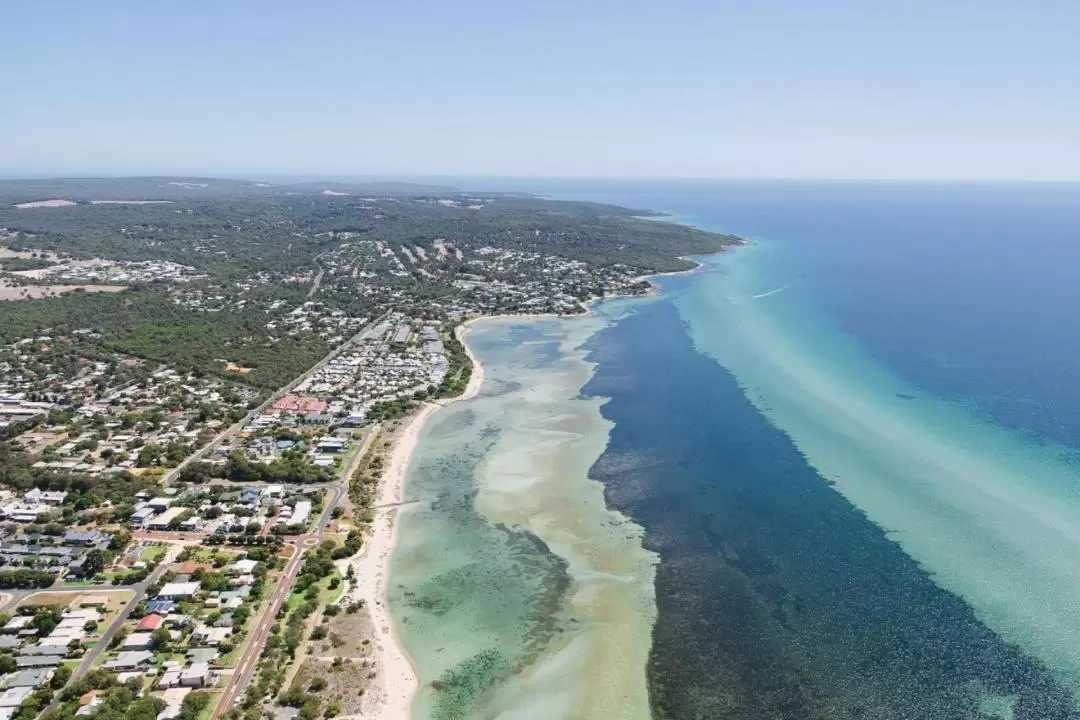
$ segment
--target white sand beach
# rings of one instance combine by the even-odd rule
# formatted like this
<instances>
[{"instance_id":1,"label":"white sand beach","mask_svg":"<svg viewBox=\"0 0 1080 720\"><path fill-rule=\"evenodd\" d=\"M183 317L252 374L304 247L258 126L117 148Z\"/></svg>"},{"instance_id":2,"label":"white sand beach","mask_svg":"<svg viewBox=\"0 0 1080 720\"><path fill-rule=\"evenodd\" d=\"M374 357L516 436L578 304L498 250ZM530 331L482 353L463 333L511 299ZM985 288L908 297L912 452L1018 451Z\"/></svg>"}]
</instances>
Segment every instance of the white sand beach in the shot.
<instances>
[{"instance_id":1,"label":"white sand beach","mask_svg":"<svg viewBox=\"0 0 1080 720\"><path fill-rule=\"evenodd\" d=\"M478 393L484 378L483 368L466 344L466 351L474 366L464 393L459 397L427 403L412 416L395 442L386 471L382 478L374 511L372 530L360 554L350 562L354 570L356 581L343 600L345 604L362 600L376 630L375 656L382 680L383 702L378 717L384 720L408 720L413 698L418 688L417 674L397 635L387 604L387 584L391 557L397 540L399 508L403 502L406 476L411 458L416 448L421 428L430 416L448 404L473 397ZM455 332L464 345L465 326L459 326Z\"/></svg>"}]
</instances>

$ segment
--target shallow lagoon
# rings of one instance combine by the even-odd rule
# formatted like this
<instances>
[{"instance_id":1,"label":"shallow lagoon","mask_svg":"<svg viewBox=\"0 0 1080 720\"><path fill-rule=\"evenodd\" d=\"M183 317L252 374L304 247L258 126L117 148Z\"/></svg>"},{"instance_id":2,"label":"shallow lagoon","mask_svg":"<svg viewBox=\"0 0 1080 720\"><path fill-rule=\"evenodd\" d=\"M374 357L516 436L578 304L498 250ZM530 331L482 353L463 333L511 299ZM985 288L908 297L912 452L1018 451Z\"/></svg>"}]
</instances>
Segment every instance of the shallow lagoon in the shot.
<instances>
[{"instance_id":1,"label":"shallow lagoon","mask_svg":"<svg viewBox=\"0 0 1080 720\"><path fill-rule=\"evenodd\" d=\"M707 273L663 279L660 299L602 304L600 318L493 325L470 338L492 374L481 397L440 413L430 422L412 478L416 506L407 514L395 571L394 610L428 687L417 704L416 717L597 717L595 707L619 716L669 718L975 718L1007 720L1074 718L1080 677L1080 629L1074 610L1080 587L1080 461L1067 442L1078 411L1068 358L1075 327L1055 324L1064 262L1040 275L1038 265L1065 252L1071 211L1052 193L926 189L774 188L753 184L720 201L705 192L664 196L671 205L608 194L603 199L629 205L667 207L702 224L754 235L754 226L821 243L759 241L753 248L709 260ZM1027 316L1001 297L974 297L1001 287L1000 270L1018 263L986 254L968 264L966 247L933 244L971 238L1004 252L1032 226L1041 229L1018 266L1024 279L1057 278L1015 297ZM636 600L595 600L613 578ZM611 554L584 552L583 537L604 537ZM585 472L603 483L609 514ZM597 569L628 556L630 567ZM821 215L830 201L844 213ZM866 246L875 233L889 243ZM655 572L655 590L640 581ZM995 314L980 322L983 303Z\"/></svg>"},{"instance_id":2,"label":"shallow lagoon","mask_svg":"<svg viewBox=\"0 0 1080 720\"><path fill-rule=\"evenodd\" d=\"M581 398L580 391L593 372L579 346L608 321L600 317L530 322L508 320L486 321L470 327L468 342L485 366L485 381L479 396L438 411L425 426L410 472L398 548L392 561L391 606L406 646L417 665L423 688L413 710L416 718L526 717L531 718L608 717L630 720L649 717L645 670L653 618L653 557L641 549L641 529L605 506L601 484L586 477L589 469L604 450L610 426L599 414L600 401Z\"/></svg>"}]
</instances>

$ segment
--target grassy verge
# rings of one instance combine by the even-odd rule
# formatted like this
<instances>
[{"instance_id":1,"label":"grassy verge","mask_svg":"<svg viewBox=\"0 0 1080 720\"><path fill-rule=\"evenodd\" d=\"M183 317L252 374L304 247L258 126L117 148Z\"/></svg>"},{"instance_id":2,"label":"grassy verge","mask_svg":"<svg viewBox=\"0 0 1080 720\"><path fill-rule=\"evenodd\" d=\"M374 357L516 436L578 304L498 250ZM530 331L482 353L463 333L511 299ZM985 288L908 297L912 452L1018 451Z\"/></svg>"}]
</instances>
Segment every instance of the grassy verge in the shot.
<instances>
[{"instance_id":1,"label":"grassy verge","mask_svg":"<svg viewBox=\"0 0 1080 720\"><path fill-rule=\"evenodd\" d=\"M253 635L252 631L262 619L269 606L271 593L267 592L262 599L257 609L252 613L245 626L243 639L240 643L236 644L232 651L220 658L219 663L225 667L235 667L248 647Z\"/></svg>"},{"instance_id":2,"label":"grassy verge","mask_svg":"<svg viewBox=\"0 0 1080 720\"><path fill-rule=\"evenodd\" d=\"M233 552L219 548L211 548L199 546L190 548L188 560L200 564L212 565L215 559L223 557L230 561L238 555Z\"/></svg>"},{"instance_id":3,"label":"grassy verge","mask_svg":"<svg viewBox=\"0 0 1080 720\"><path fill-rule=\"evenodd\" d=\"M333 604L341 597L345 589L346 584L343 577L339 571L335 570L333 574L319 582L322 589L321 594L325 605ZM337 587L333 589L329 587L331 583L336 577L338 581Z\"/></svg>"},{"instance_id":4,"label":"grassy verge","mask_svg":"<svg viewBox=\"0 0 1080 720\"><path fill-rule=\"evenodd\" d=\"M164 545L150 545L143 548L139 554L140 559L150 562L158 561L164 557L167 551L167 547Z\"/></svg>"},{"instance_id":5,"label":"grassy verge","mask_svg":"<svg viewBox=\"0 0 1080 720\"><path fill-rule=\"evenodd\" d=\"M209 693L213 696L211 700L201 712L197 715L196 720L209 720L213 714L221 700L224 693L223 691Z\"/></svg>"}]
</instances>

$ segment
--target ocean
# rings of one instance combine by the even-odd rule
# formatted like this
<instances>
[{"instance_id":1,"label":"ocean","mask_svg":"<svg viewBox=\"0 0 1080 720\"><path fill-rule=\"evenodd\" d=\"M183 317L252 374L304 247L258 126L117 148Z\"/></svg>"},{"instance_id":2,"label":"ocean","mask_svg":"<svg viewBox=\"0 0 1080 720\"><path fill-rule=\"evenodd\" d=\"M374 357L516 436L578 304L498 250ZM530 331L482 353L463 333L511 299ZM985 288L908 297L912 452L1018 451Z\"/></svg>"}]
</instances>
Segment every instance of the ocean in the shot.
<instances>
[{"instance_id":1,"label":"ocean","mask_svg":"<svg viewBox=\"0 0 1080 720\"><path fill-rule=\"evenodd\" d=\"M664 211L674 220L748 237L753 245L706 259L700 273L661 278L656 298L601 302L593 318L479 323L468 336L489 374L480 397L449 407L428 422L410 474L401 546L394 556L391 607L425 685L413 714L441 718L988 718L1028 720L1077 717L1080 674L1080 385L1074 368L1079 348L1080 186L1060 185L867 183L515 181L474 184L478 189L514 189Z\"/></svg>"}]
</instances>

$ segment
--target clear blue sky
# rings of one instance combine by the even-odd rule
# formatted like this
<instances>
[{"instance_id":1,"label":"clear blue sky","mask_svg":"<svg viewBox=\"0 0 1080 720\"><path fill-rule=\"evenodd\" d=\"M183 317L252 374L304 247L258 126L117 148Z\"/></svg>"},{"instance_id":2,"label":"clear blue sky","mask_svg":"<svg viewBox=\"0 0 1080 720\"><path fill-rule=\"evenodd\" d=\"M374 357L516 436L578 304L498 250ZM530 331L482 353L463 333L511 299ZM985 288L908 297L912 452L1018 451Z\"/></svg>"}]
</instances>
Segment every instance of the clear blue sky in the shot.
<instances>
[{"instance_id":1,"label":"clear blue sky","mask_svg":"<svg viewBox=\"0 0 1080 720\"><path fill-rule=\"evenodd\" d=\"M0 59L0 174L204 173L213 174L466 174L589 176L967 178L986 179L1080 180L1080 3L1075 0L710 0L624 0L294 1L186 0L178 2L54 0L5 4Z\"/></svg>"}]
</instances>

